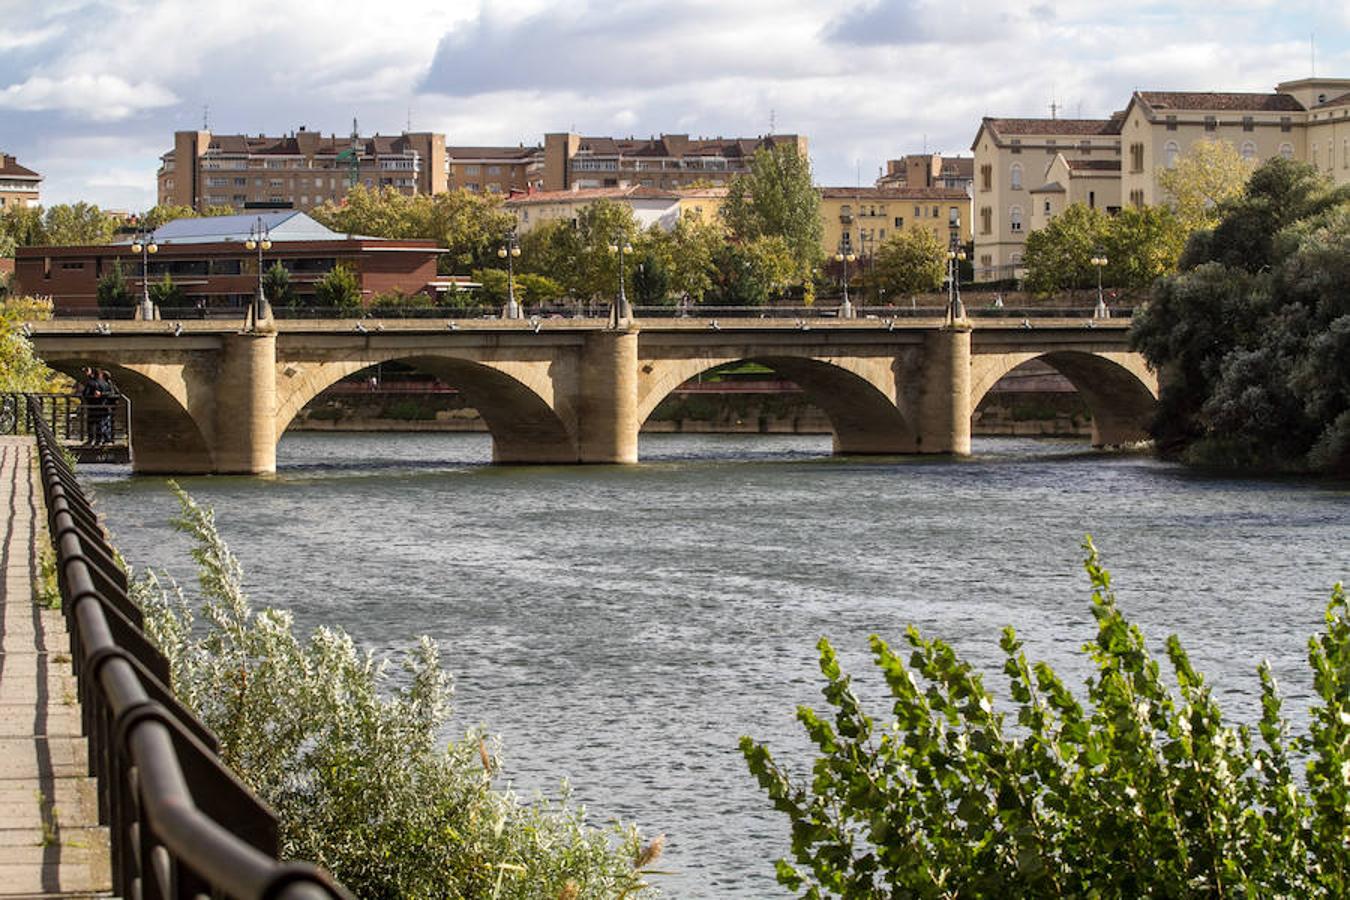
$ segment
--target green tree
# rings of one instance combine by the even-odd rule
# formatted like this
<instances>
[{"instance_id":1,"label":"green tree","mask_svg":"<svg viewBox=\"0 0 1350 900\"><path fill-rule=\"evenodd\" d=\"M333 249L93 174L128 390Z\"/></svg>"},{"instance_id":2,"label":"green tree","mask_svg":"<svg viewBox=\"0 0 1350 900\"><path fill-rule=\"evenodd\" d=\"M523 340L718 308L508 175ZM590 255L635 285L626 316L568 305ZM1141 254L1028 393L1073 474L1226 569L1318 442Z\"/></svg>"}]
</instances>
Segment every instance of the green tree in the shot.
<instances>
[{"instance_id":1,"label":"green tree","mask_svg":"<svg viewBox=\"0 0 1350 900\"><path fill-rule=\"evenodd\" d=\"M719 222L707 222L692 216L680 217L670 232L659 232L650 243L651 251L662 258L670 277L670 290L678 297L688 296L695 303L702 302L706 294L713 289L716 273L715 260L727 243L728 235L725 227Z\"/></svg>"},{"instance_id":2,"label":"green tree","mask_svg":"<svg viewBox=\"0 0 1350 900\"><path fill-rule=\"evenodd\" d=\"M114 260L112 266L98 281L96 291L97 302L100 310L108 310L134 307L137 301L125 278L120 260Z\"/></svg>"},{"instance_id":3,"label":"green tree","mask_svg":"<svg viewBox=\"0 0 1350 900\"><path fill-rule=\"evenodd\" d=\"M357 313L362 308L362 295L360 278L351 266L339 264L331 269L315 283L315 304L320 307L337 308L347 314Z\"/></svg>"},{"instance_id":4,"label":"green tree","mask_svg":"<svg viewBox=\"0 0 1350 900\"><path fill-rule=\"evenodd\" d=\"M1026 241L1024 261L1027 270L1026 289L1041 293L1052 293L1061 290L1096 286L1097 271L1090 261L1107 245L1110 232L1110 220L1100 210L1081 204L1073 204L1042 228L1030 233Z\"/></svg>"},{"instance_id":5,"label":"green tree","mask_svg":"<svg viewBox=\"0 0 1350 900\"><path fill-rule=\"evenodd\" d=\"M46 244L42 209L38 207L31 207L17 204L5 207L0 213L0 235L4 235L13 246L22 247Z\"/></svg>"},{"instance_id":6,"label":"green tree","mask_svg":"<svg viewBox=\"0 0 1350 900\"><path fill-rule=\"evenodd\" d=\"M187 218L198 218L198 213L191 206L167 204L158 204L139 216L137 220L137 226L152 231L171 221Z\"/></svg>"},{"instance_id":7,"label":"green tree","mask_svg":"<svg viewBox=\"0 0 1350 900\"><path fill-rule=\"evenodd\" d=\"M1185 245L1188 229L1168 207L1152 206L1141 208L1127 207L1110 219L1103 249L1109 264L1103 274L1103 283L1109 286L1127 288L1148 288L1159 278L1176 272L1179 260Z\"/></svg>"},{"instance_id":8,"label":"green tree","mask_svg":"<svg viewBox=\"0 0 1350 900\"><path fill-rule=\"evenodd\" d=\"M562 284L547 276L526 272L515 275L517 294L525 298L526 302L535 305L551 304L560 301L566 296L566 292Z\"/></svg>"},{"instance_id":9,"label":"green tree","mask_svg":"<svg viewBox=\"0 0 1350 900\"><path fill-rule=\"evenodd\" d=\"M1030 663L1013 628L1005 628L1000 642L1011 702L1001 704L984 686L983 676L944 642L907 629L908 655L872 635L871 648L890 695L891 719L873 721L827 639L818 643L828 713L801 706L797 714L817 752L809 781L800 781L748 736L740 744L750 770L791 825L792 860L777 861L778 882L807 896L948 898L953 897L1345 897L1350 890L1345 844L1350 835L1345 769L1350 765L1350 614L1341 585L1333 588L1324 632L1310 640L1309 661L1317 698L1308 732L1292 737L1268 663L1257 666L1261 698L1260 745L1248 728L1225 724L1211 685L1194 669L1175 635L1165 643L1172 679L1165 679L1139 629L1126 620L1090 540L1085 543L1097 635L1087 648L1093 667L1083 703L1046 663ZM1307 780L1294 774L1295 759L1308 759Z\"/></svg>"},{"instance_id":10,"label":"green tree","mask_svg":"<svg viewBox=\"0 0 1350 900\"><path fill-rule=\"evenodd\" d=\"M637 255L634 271L632 277L635 303L646 306L668 305L672 302L671 289L671 275L663 257L652 250L647 249Z\"/></svg>"},{"instance_id":11,"label":"green tree","mask_svg":"<svg viewBox=\"0 0 1350 900\"><path fill-rule=\"evenodd\" d=\"M265 295L270 303L277 306L290 306L296 303L296 295L291 285L291 278L290 273L278 259L265 270L263 278L263 287Z\"/></svg>"},{"instance_id":12,"label":"green tree","mask_svg":"<svg viewBox=\"0 0 1350 900\"><path fill-rule=\"evenodd\" d=\"M48 368L36 354L30 340L23 332L23 324L52 319L52 304L51 299L17 295L0 301L0 392L66 393L72 390L71 379Z\"/></svg>"},{"instance_id":13,"label":"green tree","mask_svg":"<svg viewBox=\"0 0 1350 900\"><path fill-rule=\"evenodd\" d=\"M820 213L820 197L813 184L809 160L795 145L779 144L770 149L758 149L750 161L748 172L732 179L720 213L733 235L743 241L751 241L763 237L778 237L787 243L795 266L795 277L800 283L805 281L822 256L821 244L823 229Z\"/></svg>"},{"instance_id":14,"label":"green tree","mask_svg":"<svg viewBox=\"0 0 1350 900\"><path fill-rule=\"evenodd\" d=\"M638 227L631 207L602 199L588 205L578 213L575 227L578 249L571 283L564 282L574 296L597 299L616 297L618 289L619 261L618 254L610 250L610 246L632 246L638 239ZM627 289L631 289L635 260L632 253L625 253L625 276Z\"/></svg>"},{"instance_id":15,"label":"green tree","mask_svg":"<svg viewBox=\"0 0 1350 900\"><path fill-rule=\"evenodd\" d=\"M61 204L45 209L42 228L44 243L51 245L97 245L111 243L119 223L118 219L102 211L98 206L82 202L72 204Z\"/></svg>"},{"instance_id":16,"label":"green tree","mask_svg":"<svg viewBox=\"0 0 1350 900\"><path fill-rule=\"evenodd\" d=\"M160 281L151 283L148 290L150 298L159 307L167 309L182 307L186 305L186 295L182 287L175 283L169 274L165 273Z\"/></svg>"},{"instance_id":17,"label":"green tree","mask_svg":"<svg viewBox=\"0 0 1350 900\"><path fill-rule=\"evenodd\" d=\"M567 293L575 295L583 243L578 232L569 222L555 220L540 224L521 236L521 255L516 265L518 270L545 276L560 284Z\"/></svg>"},{"instance_id":18,"label":"green tree","mask_svg":"<svg viewBox=\"0 0 1350 900\"><path fill-rule=\"evenodd\" d=\"M213 516L171 483L183 509L175 525L194 539L203 621L199 624L183 594L152 576L135 579L133 594L146 613L146 629L170 663L175 693L217 734L223 759L279 816L283 856L313 860L328 869L358 897L416 897L630 897L643 893L651 851L643 857L636 829L615 826L604 830L586 826L583 811L568 801L524 803L492 783L501 772L494 740L478 730L445 745L452 693L449 675L440 668L437 645L428 638L401 654L401 678L342 631L321 626L303 640L295 634L291 614L277 610L254 611L242 590L243 571L216 529Z\"/></svg>"},{"instance_id":19,"label":"green tree","mask_svg":"<svg viewBox=\"0 0 1350 900\"><path fill-rule=\"evenodd\" d=\"M1231 143L1220 140L1199 140L1179 157L1173 167L1160 170L1157 178L1159 186L1168 197L1184 230L1188 233L1199 230L1213 228L1220 218L1222 205L1240 195L1255 166L1255 161L1243 159Z\"/></svg>"},{"instance_id":20,"label":"green tree","mask_svg":"<svg viewBox=\"0 0 1350 900\"><path fill-rule=\"evenodd\" d=\"M1164 376L1153 433L1161 449L1189 462L1264 469L1293 469L1345 474L1350 471L1350 369L1344 363L1350 342L1350 187L1336 187L1305 164L1275 158L1254 172L1242 197L1228 203L1216 229L1191 236L1179 275L1162 280L1132 322L1132 343Z\"/></svg>"},{"instance_id":21,"label":"green tree","mask_svg":"<svg viewBox=\"0 0 1350 900\"><path fill-rule=\"evenodd\" d=\"M479 293L480 302L490 307L500 307L507 303L509 298L509 277L507 271L493 268L475 270L472 274L472 279L480 284Z\"/></svg>"},{"instance_id":22,"label":"green tree","mask_svg":"<svg viewBox=\"0 0 1350 900\"><path fill-rule=\"evenodd\" d=\"M796 262L787 241L780 237L763 237L747 242L732 241L724 245L715 258L717 274L712 303L725 306L763 306L784 292L795 281L797 274Z\"/></svg>"},{"instance_id":23,"label":"green tree","mask_svg":"<svg viewBox=\"0 0 1350 900\"><path fill-rule=\"evenodd\" d=\"M946 277L947 249L939 238L928 229L912 226L886 238L876 250L874 263L876 286L892 297L934 290L941 287Z\"/></svg>"}]
</instances>

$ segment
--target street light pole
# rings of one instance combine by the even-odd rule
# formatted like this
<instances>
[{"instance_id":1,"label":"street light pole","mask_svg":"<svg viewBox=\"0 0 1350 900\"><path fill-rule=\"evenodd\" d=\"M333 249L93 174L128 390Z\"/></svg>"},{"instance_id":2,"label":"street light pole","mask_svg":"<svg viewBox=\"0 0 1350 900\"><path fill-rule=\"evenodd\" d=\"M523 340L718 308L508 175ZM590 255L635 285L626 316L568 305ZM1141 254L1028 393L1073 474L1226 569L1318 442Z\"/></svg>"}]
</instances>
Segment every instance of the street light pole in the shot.
<instances>
[{"instance_id":1,"label":"street light pole","mask_svg":"<svg viewBox=\"0 0 1350 900\"><path fill-rule=\"evenodd\" d=\"M263 277L263 252L271 248L270 230L259 215L244 245L247 250L257 250L257 289L251 310L253 327L257 328L269 316L268 303L264 290Z\"/></svg>"},{"instance_id":2,"label":"street light pole","mask_svg":"<svg viewBox=\"0 0 1350 900\"><path fill-rule=\"evenodd\" d=\"M839 318L846 319L851 319L855 317L855 311L850 301L848 289L849 285L848 278L848 263L858 258L853 252L849 233L845 231L842 235L838 250L835 255L835 261L843 263L843 287L842 300L839 312Z\"/></svg>"},{"instance_id":3,"label":"street light pole","mask_svg":"<svg viewBox=\"0 0 1350 900\"><path fill-rule=\"evenodd\" d=\"M512 230L506 238L506 244L499 248L497 252L498 257L508 260L508 302L503 311L503 319L520 319L524 315L521 307L517 302L514 292L514 272L513 265L514 259L519 257L521 252L516 232Z\"/></svg>"},{"instance_id":4,"label":"street light pole","mask_svg":"<svg viewBox=\"0 0 1350 900\"><path fill-rule=\"evenodd\" d=\"M948 265L948 289L949 299L948 320L953 323L963 320L966 316L959 290L960 262L966 260L966 254L960 243L959 225L953 227L950 245L947 253Z\"/></svg>"},{"instance_id":5,"label":"street light pole","mask_svg":"<svg viewBox=\"0 0 1350 900\"><path fill-rule=\"evenodd\" d=\"M609 245L610 252L618 254L619 269L618 274L618 295L611 314L610 321L611 327L617 328L628 323L632 317L632 312L626 296L624 258L626 253L631 253L633 248L623 236L619 235L615 242Z\"/></svg>"},{"instance_id":6,"label":"street light pole","mask_svg":"<svg viewBox=\"0 0 1350 900\"><path fill-rule=\"evenodd\" d=\"M159 248L153 239L153 231L147 231L139 227L132 243L132 251L141 255L142 267L142 297L139 310L140 318L148 321L157 318L155 306L151 300L148 289L148 255L156 253Z\"/></svg>"},{"instance_id":7,"label":"street light pole","mask_svg":"<svg viewBox=\"0 0 1350 900\"><path fill-rule=\"evenodd\" d=\"M1109 310L1104 301L1102 286L1102 270L1109 262L1103 251L1098 251L1091 259L1091 264L1097 269L1097 303L1092 317L1096 319L1105 319L1110 318Z\"/></svg>"}]
</instances>

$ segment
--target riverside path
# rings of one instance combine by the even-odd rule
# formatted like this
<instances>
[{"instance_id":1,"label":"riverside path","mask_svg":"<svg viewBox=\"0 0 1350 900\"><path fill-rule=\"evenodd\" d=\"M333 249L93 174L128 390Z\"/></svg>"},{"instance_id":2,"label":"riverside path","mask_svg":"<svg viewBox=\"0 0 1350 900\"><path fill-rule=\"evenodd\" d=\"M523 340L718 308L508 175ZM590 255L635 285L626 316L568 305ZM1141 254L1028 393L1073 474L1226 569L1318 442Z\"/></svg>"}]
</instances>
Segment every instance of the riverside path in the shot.
<instances>
[{"instance_id":1,"label":"riverside path","mask_svg":"<svg viewBox=\"0 0 1350 900\"><path fill-rule=\"evenodd\" d=\"M0 558L3 562L3 595L0 605L0 897L84 897L109 895L111 885L107 829L99 826L96 781L88 775L86 742L82 734L66 629L60 611L40 608L35 601L34 585L38 569L37 534L45 528L44 497L36 482L35 445L30 437L0 437Z\"/></svg>"}]
</instances>

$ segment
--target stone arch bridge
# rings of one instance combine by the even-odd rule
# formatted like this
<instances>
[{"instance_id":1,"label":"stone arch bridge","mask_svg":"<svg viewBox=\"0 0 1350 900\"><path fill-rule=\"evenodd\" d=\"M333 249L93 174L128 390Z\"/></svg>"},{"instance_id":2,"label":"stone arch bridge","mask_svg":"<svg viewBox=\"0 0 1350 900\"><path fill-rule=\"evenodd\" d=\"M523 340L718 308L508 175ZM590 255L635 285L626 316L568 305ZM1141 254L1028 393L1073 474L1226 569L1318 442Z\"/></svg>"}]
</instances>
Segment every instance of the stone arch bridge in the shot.
<instances>
[{"instance_id":1,"label":"stone arch bridge","mask_svg":"<svg viewBox=\"0 0 1350 900\"><path fill-rule=\"evenodd\" d=\"M86 365L109 369L134 409L133 466L143 473L267 473L275 471L276 441L304 405L339 379L378 363L403 360L459 389L484 418L493 436L494 460L504 463L636 463L639 428L664 397L688 379L722 364L757 360L798 384L832 422L837 454L969 453L971 412L1000 377L1027 360L1041 359L1063 374L1081 392L1094 417L1094 445L1141 441L1158 393L1157 377L1128 345L1128 322L1115 320L961 321L812 320L809 328L789 320L649 320L614 329L597 320L549 319L533 324L515 321L282 321L255 331L208 322L35 323L32 338L37 352L50 366L73 375Z\"/></svg>"}]
</instances>

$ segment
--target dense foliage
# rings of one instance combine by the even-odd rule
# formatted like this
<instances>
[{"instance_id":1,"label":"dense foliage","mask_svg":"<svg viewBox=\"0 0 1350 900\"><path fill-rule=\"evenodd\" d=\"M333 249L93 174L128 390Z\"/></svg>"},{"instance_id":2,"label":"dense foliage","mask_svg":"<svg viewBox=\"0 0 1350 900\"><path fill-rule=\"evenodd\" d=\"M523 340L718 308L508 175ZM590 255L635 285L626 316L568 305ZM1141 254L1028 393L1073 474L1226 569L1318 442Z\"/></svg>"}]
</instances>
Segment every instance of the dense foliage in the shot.
<instances>
[{"instance_id":1,"label":"dense foliage","mask_svg":"<svg viewBox=\"0 0 1350 900\"><path fill-rule=\"evenodd\" d=\"M764 747L745 737L741 745L750 769L791 824L793 859L776 863L779 882L808 896L948 898L961 897L1344 897L1350 894L1350 785L1350 608L1338 584L1327 608L1325 632L1309 640L1309 657L1317 696L1308 733L1292 737L1269 665L1258 666L1262 712L1258 743L1246 726L1225 725L1209 684L1195 671L1175 635L1165 645L1176 686L1169 684L1137 628L1124 617L1090 540L1085 545L1098 635L1086 648L1096 666L1083 704L1046 663L1029 663L1013 628L1005 628L1001 642L1014 713L1003 713L978 673L945 643L908 630L909 659L874 635L871 646L893 700L893 720L879 724L865 713L828 640L819 644L828 716L803 706L797 714L819 751L809 784L793 780ZM1299 759L1307 759L1306 773L1295 774Z\"/></svg>"},{"instance_id":2,"label":"dense foliage","mask_svg":"<svg viewBox=\"0 0 1350 900\"><path fill-rule=\"evenodd\" d=\"M350 265L338 263L315 282L314 289L315 305L322 307L330 307L340 309L347 313L353 313L361 309L362 302L361 283L358 274Z\"/></svg>"},{"instance_id":3,"label":"dense foliage","mask_svg":"<svg viewBox=\"0 0 1350 900\"><path fill-rule=\"evenodd\" d=\"M215 528L213 516L173 484L183 510L175 525L195 539L204 622L197 623L181 592L165 589L153 575L137 579L133 593L146 612L146 629L170 661L175 691L219 736L224 760L278 812L285 856L313 860L327 868L357 896L369 898L486 898L624 897L642 893L661 838L643 851L634 828L596 829L585 824L584 811L566 800L526 804L491 785L501 768L488 737L478 730L441 747L437 737L449 718L451 687L434 643L426 638L402 656L402 679L391 679L388 664L363 653L343 631L319 627L306 642L295 636L290 614L275 610L253 611L242 590L242 570Z\"/></svg>"},{"instance_id":4,"label":"dense foliage","mask_svg":"<svg viewBox=\"0 0 1350 900\"><path fill-rule=\"evenodd\" d=\"M98 280L96 290L97 303L100 310L107 311L135 306L137 299L125 277L120 259L114 259L110 268Z\"/></svg>"},{"instance_id":5,"label":"dense foliage","mask_svg":"<svg viewBox=\"0 0 1350 900\"><path fill-rule=\"evenodd\" d=\"M1158 278L1175 271L1185 243L1187 232L1173 212L1165 207L1127 208L1112 216L1082 204L1073 204L1044 227L1028 234L1025 250L1026 289L1041 293L1096 287L1099 273L1091 258L1104 256L1109 261L1100 274L1103 287L1129 289L1146 288Z\"/></svg>"},{"instance_id":6,"label":"dense foliage","mask_svg":"<svg viewBox=\"0 0 1350 900\"><path fill-rule=\"evenodd\" d=\"M98 245L112 242L121 219L92 204L79 202L74 204L60 204L46 208L11 205L0 211L0 244L11 244L18 247L50 245Z\"/></svg>"},{"instance_id":7,"label":"dense foliage","mask_svg":"<svg viewBox=\"0 0 1350 900\"><path fill-rule=\"evenodd\" d=\"M1218 221L1222 205L1240 196L1254 168L1254 160L1243 159L1231 142L1221 140L1204 140L1196 142L1168 168L1158 171L1158 184L1166 195L1187 233L1214 227Z\"/></svg>"},{"instance_id":8,"label":"dense foliage","mask_svg":"<svg viewBox=\"0 0 1350 900\"><path fill-rule=\"evenodd\" d=\"M876 250L872 279L877 293L893 300L905 295L935 290L941 287L946 277L947 265L947 247L930 229L912 226L902 231L898 231L887 237Z\"/></svg>"},{"instance_id":9,"label":"dense foliage","mask_svg":"<svg viewBox=\"0 0 1350 900\"><path fill-rule=\"evenodd\" d=\"M7 297L0 305L0 392L64 392L71 388L70 379L48 368L35 354L31 342L22 330L25 323L49 319L53 316L51 299L25 296Z\"/></svg>"},{"instance_id":10,"label":"dense foliage","mask_svg":"<svg viewBox=\"0 0 1350 900\"><path fill-rule=\"evenodd\" d=\"M1153 431L1161 447L1195 463L1350 474L1350 306L1350 187L1336 187L1305 164L1275 158L1254 172L1243 195L1225 205L1215 229L1196 233L1187 246L1180 275L1160 281L1151 299L1135 317L1131 338L1150 364L1164 374L1159 412Z\"/></svg>"},{"instance_id":11,"label":"dense foliage","mask_svg":"<svg viewBox=\"0 0 1350 900\"><path fill-rule=\"evenodd\" d=\"M785 243L795 267L795 280L800 283L807 281L813 268L822 258L821 245L823 226L820 214L820 196L813 184L809 160L795 144L779 144L770 149L758 149L750 160L749 171L732 179L720 214L735 238L746 243L761 238L779 238Z\"/></svg>"}]
</instances>

